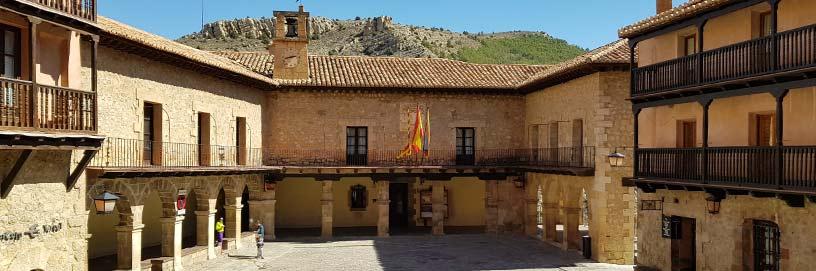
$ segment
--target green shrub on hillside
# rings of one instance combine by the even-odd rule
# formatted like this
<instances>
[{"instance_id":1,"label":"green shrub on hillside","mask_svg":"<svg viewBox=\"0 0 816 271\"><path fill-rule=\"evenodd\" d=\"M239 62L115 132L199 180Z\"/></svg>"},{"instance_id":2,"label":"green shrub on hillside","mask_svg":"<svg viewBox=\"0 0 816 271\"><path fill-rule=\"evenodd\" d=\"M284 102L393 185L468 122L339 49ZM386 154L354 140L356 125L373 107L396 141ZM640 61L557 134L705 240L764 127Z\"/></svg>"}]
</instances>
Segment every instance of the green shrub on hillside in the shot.
<instances>
[{"instance_id":1,"label":"green shrub on hillside","mask_svg":"<svg viewBox=\"0 0 816 271\"><path fill-rule=\"evenodd\" d=\"M464 48L452 57L458 60L474 63L491 64L553 64L573 58L586 52L585 50L577 46L570 44L563 40L550 37L546 35L530 34L510 37L488 37L480 38L482 46L474 48Z\"/></svg>"}]
</instances>

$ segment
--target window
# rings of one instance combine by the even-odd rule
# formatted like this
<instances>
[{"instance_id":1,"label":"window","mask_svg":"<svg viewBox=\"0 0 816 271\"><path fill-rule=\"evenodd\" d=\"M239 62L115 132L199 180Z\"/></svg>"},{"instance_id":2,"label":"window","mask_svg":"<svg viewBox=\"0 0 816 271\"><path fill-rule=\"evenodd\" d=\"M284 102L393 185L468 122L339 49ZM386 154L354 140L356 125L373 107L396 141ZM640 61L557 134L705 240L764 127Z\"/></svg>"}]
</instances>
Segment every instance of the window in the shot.
<instances>
[{"instance_id":1,"label":"window","mask_svg":"<svg viewBox=\"0 0 816 271\"><path fill-rule=\"evenodd\" d=\"M688 56L696 53L696 35L690 35L683 38L683 56Z\"/></svg>"},{"instance_id":2,"label":"window","mask_svg":"<svg viewBox=\"0 0 816 271\"><path fill-rule=\"evenodd\" d=\"M755 117L755 124L754 137L755 139L754 146L758 146L763 147L773 146L773 126L774 118L773 114L756 114Z\"/></svg>"},{"instance_id":3,"label":"window","mask_svg":"<svg viewBox=\"0 0 816 271\"><path fill-rule=\"evenodd\" d=\"M457 165L475 165L475 128L456 128L456 157Z\"/></svg>"},{"instance_id":4,"label":"window","mask_svg":"<svg viewBox=\"0 0 816 271\"><path fill-rule=\"evenodd\" d=\"M365 210L367 206L367 191L365 186L358 184L351 187L350 192L350 199L349 197L350 205L351 210Z\"/></svg>"},{"instance_id":5,"label":"window","mask_svg":"<svg viewBox=\"0 0 816 271\"><path fill-rule=\"evenodd\" d=\"M766 221L754 221L753 232L754 244L754 270L759 271L778 271L780 266L780 231L778 225L772 222Z\"/></svg>"},{"instance_id":6,"label":"window","mask_svg":"<svg viewBox=\"0 0 816 271\"><path fill-rule=\"evenodd\" d=\"M242 117L237 117L236 120L236 136L235 134L237 152L236 153L237 165L246 165L247 161L247 151L246 146L247 148L246 129L246 118Z\"/></svg>"},{"instance_id":7,"label":"window","mask_svg":"<svg viewBox=\"0 0 816 271\"><path fill-rule=\"evenodd\" d=\"M211 153L210 144L211 140L210 135L210 122L211 118L209 113L199 112L198 115L198 133L197 138L198 142L199 154L198 160L200 166L207 166L211 165Z\"/></svg>"},{"instance_id":8,"label":"window","mask_svg":"<svg viewBox=\"0 0 816 271\"><path fill-rule=\"evenodd\" d=\"M678 121L677 128L677 142L676 146L679 148L692 148L696 147L696 120L687 120L685 121Z\"/></svg>"},{"instance_id":9,"label":"window","mask_svg":"<svg viewBox=\"0 0 816 271\"><path fill-rule=\"evenodd\" d=\"M12 78L18 78L21 76L20 69L20 30L10 26L0 24L0 38L3 42L0 45L2 45L3 59L2 71L0 71L1 77Z\"/></svg>"},{"instance_id":10,"label":"window","mask_svg":"<svg viewBox=\"0 0 816 271\"><path fill-rule=\"evenodd\" d=\"M765 37L771 35L772 29L771 12L765 12L760 14L759 13L758 19L759 17L759 37Z\"/></svg>"},{"instance_id":11,"label":"window","mask_svg":"<svg viewBox=\"0 0 816 271\"><path fill-rule=\"evenodd\" d=\"M367 146L368 144L367 139L368 135L367 131L367 127L347 127L347 145L346 149L347 153L346 165L353 165L362 166L367 165Z\"/></svg>"},{"instance_id":12,"label":"window","mask_svg":"<svg viewBox=\"0 0 816 271\"><path fill-rule=\"evenodd\" d=\"M154 120L154 105L150 103L145 103L143 109L143 139L144 143L143 156L143 161L147 164L151 164L153 157L153 143L155 140L155 136L154 129L155 125Z\"/></svg>"}]
</instances>

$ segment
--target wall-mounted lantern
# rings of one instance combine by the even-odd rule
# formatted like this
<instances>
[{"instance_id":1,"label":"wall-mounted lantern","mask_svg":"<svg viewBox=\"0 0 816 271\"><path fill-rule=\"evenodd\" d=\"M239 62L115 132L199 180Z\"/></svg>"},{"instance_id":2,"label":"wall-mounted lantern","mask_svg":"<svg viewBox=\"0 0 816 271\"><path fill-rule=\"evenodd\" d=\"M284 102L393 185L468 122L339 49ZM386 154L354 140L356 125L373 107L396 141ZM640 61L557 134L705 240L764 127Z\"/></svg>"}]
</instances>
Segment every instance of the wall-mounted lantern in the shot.
<instances>
[{"instance_id":1,"label":"wall-mounted lantern","mask_svg":"<svg viewBox=\"0 0 816 271\"><path fill-rule=\"evenodd\" d=\"M721 201L722 199L713 195L709 195L706 199L706 206L708 213L713 214L718 214L720 211L721 205Z\"/></svg>"},{"instance_id":2,"label":"wall-mounted lantern","mask_svg":"<svg viewBox=\"0 0 816 271\"><path fill-rule=\"evenodd\" d=\"M112 213L119 198L116 194L111 193L106 191L100 194L93 198L97 214L110 214Z\"/></svg>"},{"instance_id":3,"label":"wall-mounted lantern","mask_svg":"<svg viewBox=\"0 0 816 271\"><path fill-rule=\"evenodd\" d=\"M617 151L617 149L612 153L610 153L607 157L609 162L612 167L618 167L623 166L625 158L625 155Z\"/></svg>"},{"instance_id":4,"label":"wall-mounted lantern","mask_svg":"<svg viewBox=\"0 0 816 271\"><path fill-rule=\"evenodd\" d=\"M187 193L188 193L185 189L180 189L179 191L178 189L177 202L177 216L184 216L186 213Z\"/></svg>"}]
</instances>

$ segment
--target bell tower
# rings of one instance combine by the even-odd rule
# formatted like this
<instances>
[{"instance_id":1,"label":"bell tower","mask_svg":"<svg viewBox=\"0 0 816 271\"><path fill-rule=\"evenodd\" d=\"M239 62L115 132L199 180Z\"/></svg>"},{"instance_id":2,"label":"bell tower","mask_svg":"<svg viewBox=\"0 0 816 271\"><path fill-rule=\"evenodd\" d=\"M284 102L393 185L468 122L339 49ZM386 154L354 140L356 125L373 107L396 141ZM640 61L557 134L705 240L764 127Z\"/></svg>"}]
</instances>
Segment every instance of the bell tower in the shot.
<instances>
[{"instance_id":1,"label":"bell tower","mask_svg":"<svg viewBox=\"0 0 816 271\"><path fill-rule=\"evenodd\" d=\"M307 48L309 41L309 13L304 11L303 5L300 5L298 11L274 11L273 15L275 18L275 29L272 43L269 47L270 54L274 55L274 63L273 78L278 79L309 79L308 58L308 52Z\"/></svg>"}]
</instances>

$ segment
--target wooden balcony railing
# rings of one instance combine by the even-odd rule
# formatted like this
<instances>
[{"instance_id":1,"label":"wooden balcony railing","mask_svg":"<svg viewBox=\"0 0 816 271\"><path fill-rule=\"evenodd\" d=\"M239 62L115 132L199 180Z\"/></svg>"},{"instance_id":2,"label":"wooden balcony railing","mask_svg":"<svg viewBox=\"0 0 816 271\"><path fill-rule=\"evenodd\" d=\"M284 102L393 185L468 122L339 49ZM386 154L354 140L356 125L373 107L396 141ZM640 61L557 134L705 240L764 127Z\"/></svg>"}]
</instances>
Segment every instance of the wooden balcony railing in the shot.
<instances>
[{"instance_id":1,"label":"wooden balcony railing","mask_svg":"<svg viewBox=\"0 0 816 271\"><path fill-rule=\"evenodd\" d=\"M31 2L68 15L81 18L90 21L96 22L97 12L96 0L20 0L22 1Z\"/></svg>"},{"instance_id":2,"label":"wooden balcony railing","mask_svg":"<svg viewBox=\"0 0 816 271\"><path fill-rule=\"evenodd\" d=\"M101 149L90 163L90 167L130 168L147 167L219 167L262 166L262 152L260 148L240 148L236 146L206 145L153 141L146 141L133 139L113 138L107 138L103 144Z\"/></svg>"},{"instance_id":3,"label":"wooden balcony railing","mask_svg":"<svg viewBox=\"0 0 816 271\"><path fill-rule=\"evenodd\" d=\"M751 40L663 62L634 69L631 96L635 97L709 84L742 79L774 73L785 72L805 68L816 67L816 24L781 32L775 35Z\"/></svg>"},{"instance_id":4,"label":"wooden balcony railing","mask_svg":"<svg viewBox=\"0 0 816 271\"><path fill-rule=\"evenodd\" d=\"M471 154L465 154L454 149L430 150L427 157L422 155L403 158L398 158L400 150L368 150L362 155L350 155L344 150L284 150L280 149L266 150L264 155L265 165L274 166L332 167L360 166L379 167L408 167L431 166L517 166L552 167L594 168L595 155L594 147L569 147L567 148L532 149L493 149L477 150Z\"/></svg>"},{"instance_id":5,"label":"wooden balcony railing","mask_svg":"<svg viewBox=\"0 0 816 271\"><path fill-rule=\"evenodd\" d=\"M92 133L96 131L96 94L92 92L50 86L38 85L35 92L32 82L10 79L0 78L0 129L16 129L46 131L52 132L57 131L66 131Z\"/></svg>"},{"instance_id":6,"label":"wooden balcony railing","mask_svg":"<svg viewBox=\"0 0 816 271\"><path fill-rule=\"evenodd\" d=\"M740 187L816 191L816 147L810 146L799 146L789 147L712 147L705 150L701 148L663 148L637 149L635 154L638 164L635 174L637 178L653 178L673 181L682 184L699 184L724 185ZM707 160L707 164L702 163Z\"/></svg>"}]
</instances>

